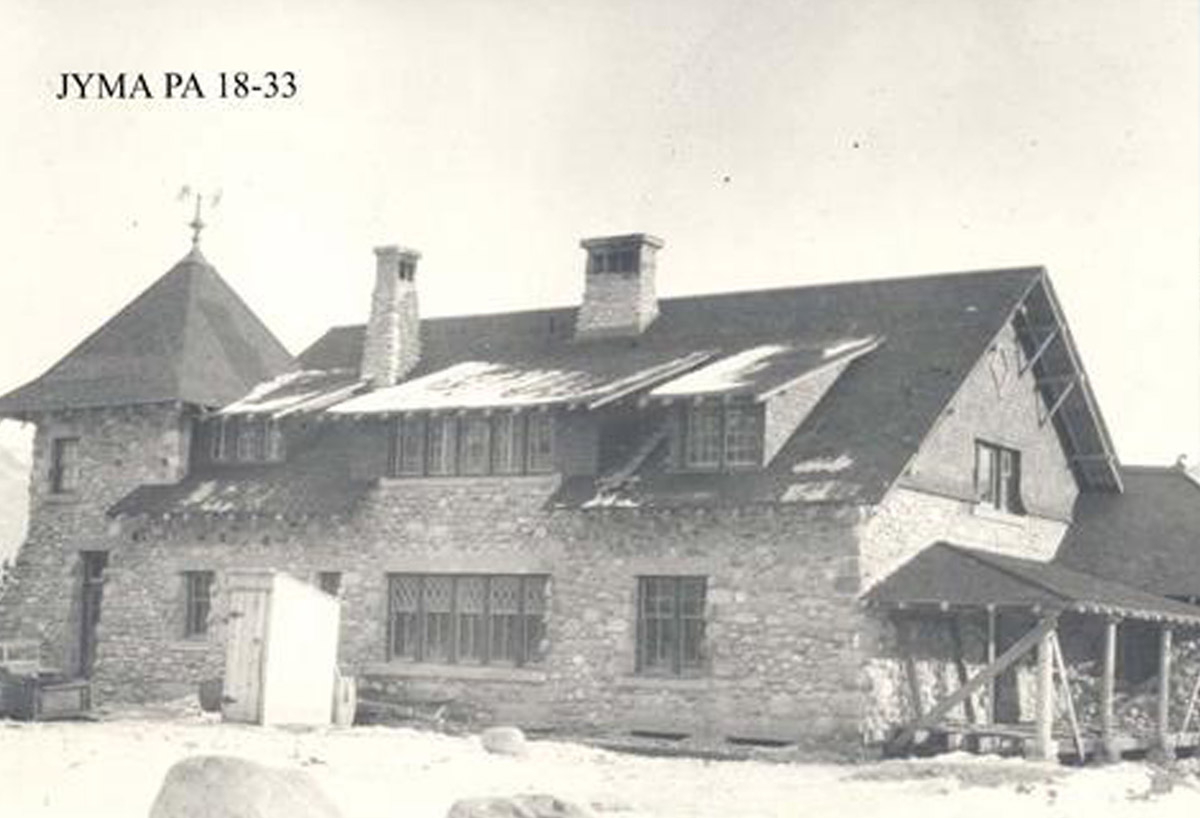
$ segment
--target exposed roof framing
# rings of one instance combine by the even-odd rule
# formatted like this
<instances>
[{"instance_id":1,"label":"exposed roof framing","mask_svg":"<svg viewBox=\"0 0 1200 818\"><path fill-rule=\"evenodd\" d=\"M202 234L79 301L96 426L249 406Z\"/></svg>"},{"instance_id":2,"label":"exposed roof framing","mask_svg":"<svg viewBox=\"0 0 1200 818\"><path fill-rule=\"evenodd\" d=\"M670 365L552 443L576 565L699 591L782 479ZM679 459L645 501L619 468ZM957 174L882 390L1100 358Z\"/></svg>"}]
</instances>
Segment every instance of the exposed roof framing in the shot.
<instances>
[{"instance_id":1,"label":"exposed roof framing","mask_svg":"<svg viewBox=\"0 0 1200 818\"><path fill-rule=\"evenodd\" d=\"M1105 491L1122 491L1122 484L1118 459L1083 366L1049 279L1043 274L1034 282L1014 313L1014 326L1026 359L1020 370L1021 374L1032 371L1035 384L1047 408L1041 423L1053 422L1077 478L1084 488Z\"/></svg>"}]
</instances>

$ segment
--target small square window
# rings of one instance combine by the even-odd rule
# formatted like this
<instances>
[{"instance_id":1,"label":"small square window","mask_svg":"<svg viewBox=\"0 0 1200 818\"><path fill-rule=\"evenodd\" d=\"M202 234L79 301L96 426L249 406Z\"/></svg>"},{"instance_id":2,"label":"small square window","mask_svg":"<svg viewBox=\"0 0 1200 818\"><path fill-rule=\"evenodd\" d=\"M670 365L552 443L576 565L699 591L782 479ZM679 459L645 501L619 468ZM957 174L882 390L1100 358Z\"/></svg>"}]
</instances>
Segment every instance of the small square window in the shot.
<instances>
[{"instance_id":1,"label":"small square window","mask_svg":"<svg viewBox=\"0 0 1200 818\"><path fill-rule=\"evenodd\" d=\"M318 588L327 594L336 597L340 595L342 579L342 573L338 571L322 571L318 573L317 582Z\"/></svg>"},{"instance_id":2,"label":"small square window","mask_svg":"<svg viewBox=\"0 0 1200 818\"><path fill-rule=\"evenodd\" d=\"M637 670L642 673L680 675L695 674L704 668L706 578L701 576L645 576L638 579L637 655Z\"/></svg>"}]
</instances>

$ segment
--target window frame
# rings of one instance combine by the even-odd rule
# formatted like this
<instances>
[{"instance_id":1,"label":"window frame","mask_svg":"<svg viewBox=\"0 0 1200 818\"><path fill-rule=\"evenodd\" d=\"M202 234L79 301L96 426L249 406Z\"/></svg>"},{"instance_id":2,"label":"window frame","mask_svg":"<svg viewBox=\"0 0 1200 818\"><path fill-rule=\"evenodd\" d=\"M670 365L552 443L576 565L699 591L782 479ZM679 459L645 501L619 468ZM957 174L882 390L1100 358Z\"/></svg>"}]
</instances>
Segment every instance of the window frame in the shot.
<instances>
[{"instance_id":1,"label":"window frame","mask_svg":"<svg viewBox=\"0 0 1200 818\"><path fill-rule=\"evenodd\" d=\"M978 505L999 513L1024 516L1027 512L1022 498L1021 455L1020 450L977 438L975 444L975 465L974 478L975 500Z\"/></svg>"},{"instance_id":2,"label":"window frame","mask_svg":"<svg viewBox=\"0 0 1200 818\"><path fill-rule=\"evenodd\" d=\"M387 575L386 661L407 663L519 668L543 664L546 657L542 645L546 640L550 578L548 574L501 574L394 572ZM502 583L515 583L516 610L499 610L496 591ZM465 610L464 587L479 586L479 604ZM449 591L439 594L437 609L430 610L430 585L446 585ZM397 588L402 582L410 585L403 595L412 602L398 608L397 603L402 594ZM464 632L471 631L469 648L464 651ZM404 646L397 646L400 635L404 638ZM467 616L474 619L469 629ZM505 639L496 641L501 632Z\"/></svg>"},{"instance_id":3,"label":"window frame","mask_svg":"<svg viewBox=\"0 0 1200 818\"><path fill-rule=\"evenodd\" d=\"M644 676L694 677L706 674L709 669L707 650L708 606L708 577L703 575L642 575L637 577L636 600L635 673ZM655 598L654 591L664 588L669 589L670 611L667 615L649 615L650 601ZM688 591L697 592L699 614L684 611ZM661 646L665 641L669 646L665 663ZM689 624L694 625L689 636Z\"/></svg>"},{"instance_id":4,"label":"window frame","mask_svg":"<svg viewBox=\"0 0 1200 818\"><path fill-rule=\"evenodd\" d=\"M213 590L215 583L215 572L211 570L191 570L182 572L184 584L184 622L183 635L185 639L202 639L207 637L209 630L209 619L212 612Z\"/></svg>"},{"instance_id":5,"label":"window frame","mask_svg":"<svg viewBox=\"0 0 1200 818\"><path fill-rule=\"evenodd\" d=\"M529 412L464 413L457 414L411 413L396 418L390 425L387 478L421 478L512 476L553 473L557 466L557 415L551 411L536 410ZM482 448L477 459L467 460L472 450L472 429L482 437ZM440 438L447 433L453 442L443 444ZM420 430L410 438L410 428Z\"/></svg>"},{"instance_id":6,"label":"window frame","mask_svg":"<svg viewBox=\"0 0 1200 818\"><path fill-rule=\"evenodd\" d=\"M278 463L286 461L286 442L281 423L273 417L262 415L247 415L243 416L220 416L209 418L206 422L206 433L208 437L208 455L210 462L229 465L247 464Z\"/></svg>"},{"instance_id":7,"label":"window frame","mask_svg":"<svg viewBox=\"0 0 1200 818\"><path fill-rule=\"evenodd\" d=\"M765 411L760 403L699 401L684 404L679 425L680 432L679 463L681 470L696 472L720 472L743 471L762 468L765 427ZM702 431L713 436L706 447L716 450L713 459L696 460L697 418L706 415L715 420L715 428ZM734 457L734 430L729 418L735 414L746 420L749 426L735 431L752 442L752 446L738 450L739 457Z\"/></svg>"},{"instance_id":8,"label":"window frame","mask_svg":"<svg viewBox=\"0 0 1200 818\"><path fill-rule=\"evenodd\" d=\"M65 435L52 438L51 443L49 482L50 493L58 495L69 495L79 491L80 477L80 437L76 435Z\"/></svg>"}]
</instances>

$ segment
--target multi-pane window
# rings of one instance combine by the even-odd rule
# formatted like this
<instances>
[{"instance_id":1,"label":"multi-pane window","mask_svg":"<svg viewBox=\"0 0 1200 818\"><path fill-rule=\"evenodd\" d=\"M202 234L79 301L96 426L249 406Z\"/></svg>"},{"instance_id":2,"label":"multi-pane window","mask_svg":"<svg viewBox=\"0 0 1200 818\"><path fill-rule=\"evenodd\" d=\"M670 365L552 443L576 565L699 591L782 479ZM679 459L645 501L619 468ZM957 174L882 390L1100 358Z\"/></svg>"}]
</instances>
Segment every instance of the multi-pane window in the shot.
<instances>
[{"instance_id":1,"label":"multi-pane window","mask_svg":"<svg viewBox=\"0 0 1200 818\"><path fill-rule=\"evenodd\" d=\"M760 466L763 433L761 408L753 405L699 403L685 407L683 458L684 466L690 469L711 470Z\"/></svg>"},{"instance_id":2,"label":"multi-pane window","mask_svg":"<svg viewBox=\"0 0 1200 818\"><path fill-rule=\"evenodd\" d=\"M420 662L463 664L523 665L540 662L546 630L546 575L393 574L389 576L389 658Z\"/></svg>"},{"instance_id":3,"label":"multi-pane window","mask_svg":"<svg viewBox=\"0 0 1200 818\"><path fill-rule=\"evenodd\" d=\"M67 493L79 489L80 466L79 461L79 439L75 437L61 437L53 440L51 444L51 461L49 478L51 491L55 493Z\"/></svg>"},{"instance_id":4,"label":"multi-pane window","mask_svg":"<svg viewBox=\"0 0 1200 818\"><path fill-rule=\"evenodd\" d=\"M492 471L497 474L514 474L524 471L525 430L526 424L523 416L507 413L492 416Z\"/></svg>"},{"instance_id":5,"label":"multi-pane window","mask_svg":"<svg viewBox=\"0 0 1200 818\"><path fill-rule=\"evenodd\" d=\"M704 647L706 578L701 576L643 576L638 582L637 651L637 670L642 673L655 674L687 675L701 672L705 666Z\"/></svg>"},{"instance_id":6,"label":"multi-pane window","mask_svg":"<svg viewBox=\"0 0 1200 818\"><path fill-rule=\"evenodd\" d=\"M211 600L214 575L213 571L188 571L183 574L185 590L185 611L184 636L188 638L204 636L207 632L209 616L211 609Z\"/></svg>"},{"instance_id":7,"label":"multi-pane window","mask_svg":"<svg viewBox=\"0 0 1200 818\"><path fill-rule=\"evenodd\" d=\"M979 502L998 510L1016 514L1024 514L1024 509L1020 495L1020 455L1018 451L982 441L977 441L975 475L976 496Z\"/></svg>"},{"instance_id":8,"label":"multi-pane window","mask_svg":"<svg viewBox=\"0 0 1200 818\"><path fill-rule=\"evenodd\" d=\"M389 475L394 476L437 476L539 473L553 471L555 454L554 415L548 411L527 413L511 413L451 415L409 415L396 422L393 428Z\"/></svg>"},{"instance_id":9,"label":"multi-pane window","mask_svg":"<svg viewBox=\"0 0 1200 818\"><path fill-rule=\"evenodd\" d=\"M276 462L284 459L284 441L282 431L278 423L271 418L247 417L232 418L218 417L208 422L207 429L210 459L215 462Z\"/></svg>"}]
</instances>

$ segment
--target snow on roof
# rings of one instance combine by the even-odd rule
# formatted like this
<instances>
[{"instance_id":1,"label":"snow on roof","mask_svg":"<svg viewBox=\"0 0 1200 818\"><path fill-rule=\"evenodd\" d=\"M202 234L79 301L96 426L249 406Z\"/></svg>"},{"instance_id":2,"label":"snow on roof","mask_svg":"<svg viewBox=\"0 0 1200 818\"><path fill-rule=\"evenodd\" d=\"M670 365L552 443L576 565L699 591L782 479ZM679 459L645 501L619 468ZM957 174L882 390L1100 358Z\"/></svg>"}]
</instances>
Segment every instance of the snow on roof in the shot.
<instances>
[{"instance_id":1,"label":"snow on roof","mask_svg":"<svg viewBox=\"0 0 1200 818\"><path fill-rule=\"evenodd\" d=\"M712 356L707 352L693 352L683 355L642 355L620 367L590 355L576 355L542 359L525 363L474 360L462 362L409 381L352 398L331 408L329 412L341 414L379 414L477 408L515 408L564 404L583 404L596 407L652 385L697 365Z\"/></svg>"},{"instance_id":2,"label":"snow on roof","mask_svg":"<svg viewBox=\"0 0 1200 818\"><path fill-rule=\"evenodd\" d=\"M283 416L305 410L316 410L351 396L364 383L356 377L343 372L306 370L284 374L259 384L243 397L221 409L218 414L226 416L244 414Z\"/></svg>"},{"instance_id":3,"label":"snow on roof","mask_svg":"<svg viewBox=\"0 0 1200 818\"><path fill-rule=\"evenodd\" d=\"M680 397L750 395L761 398L797 379L813 373L836 362L843 362L874 350L882 341L872 336L863 338L838 339L825 346L795 346L784 344L765 344L749 348L721 358L694 371L654 388L648 395L652 398L668 399Z\"/></svg>"}]
</instances>

